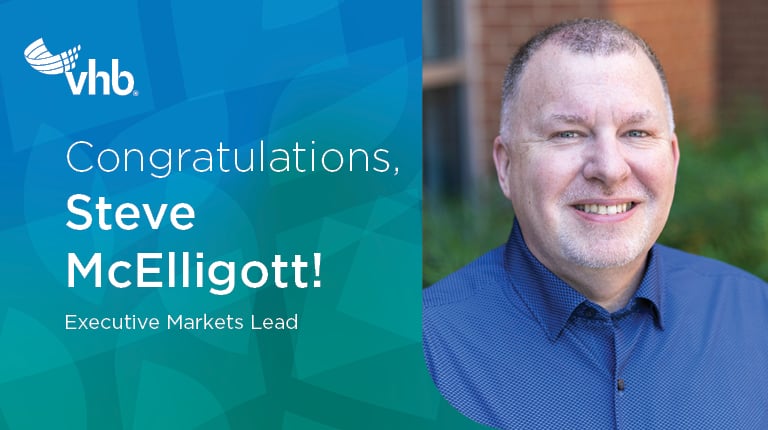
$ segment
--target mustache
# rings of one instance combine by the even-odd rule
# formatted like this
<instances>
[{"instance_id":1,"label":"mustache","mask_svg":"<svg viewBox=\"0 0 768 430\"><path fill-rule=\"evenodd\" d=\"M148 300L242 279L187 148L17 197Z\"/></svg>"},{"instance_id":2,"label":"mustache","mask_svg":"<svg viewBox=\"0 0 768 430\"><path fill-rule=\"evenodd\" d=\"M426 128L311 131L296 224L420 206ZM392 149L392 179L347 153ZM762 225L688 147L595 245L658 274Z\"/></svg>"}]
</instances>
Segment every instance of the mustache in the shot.
<instances>
[{"instance_id":1,"label":"mustache","mask_svg":"<svg viewBox=\"0 0 768 430\"><path fill-rule=\"evenodd\" d=\"M646 187L639 184L635 186L625 186L613 188L608 188L601 186L579 186L567 189L560 197L559 202L566 205L576 203L606 200L612 200L632 202L643 202L653 199L653 193Z\"/></svg>"}]
</instances>

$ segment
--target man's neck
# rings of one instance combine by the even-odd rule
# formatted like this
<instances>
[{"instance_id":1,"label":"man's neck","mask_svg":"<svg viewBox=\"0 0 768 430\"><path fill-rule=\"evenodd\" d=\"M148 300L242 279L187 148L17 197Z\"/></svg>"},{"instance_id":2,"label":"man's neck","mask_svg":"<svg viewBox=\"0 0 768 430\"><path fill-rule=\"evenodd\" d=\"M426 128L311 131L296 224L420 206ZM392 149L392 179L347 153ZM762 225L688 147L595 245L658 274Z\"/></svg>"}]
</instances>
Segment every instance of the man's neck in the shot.
<instances>
[{"instance_id":1,"label":"man's neck","mask_svg":"<svg viewBox=\"0 0 768 430\"><path fill-rule=\"evenodd\" d=\"M643 258L626 266L603 269L588 269L581 267L569 271L565 270L553 271L556 275L565 281L573 288L595 303L612 313L626 306L639 287L644 271L647 258Z\"/></svg>"}]
</instances>

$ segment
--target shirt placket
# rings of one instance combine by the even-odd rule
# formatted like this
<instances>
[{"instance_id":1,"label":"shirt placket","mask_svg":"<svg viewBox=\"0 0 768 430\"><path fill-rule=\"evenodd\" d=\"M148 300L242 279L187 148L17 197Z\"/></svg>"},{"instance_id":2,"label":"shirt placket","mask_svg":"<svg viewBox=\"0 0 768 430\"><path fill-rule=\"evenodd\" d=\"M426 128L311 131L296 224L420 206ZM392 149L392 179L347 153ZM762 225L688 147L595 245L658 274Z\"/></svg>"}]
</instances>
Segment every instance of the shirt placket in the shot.
<instances>
[{"instance_id":1,"label":"shirt placket","mask_svg":"<svg viewBox=\"0 0 768 430\"><path fill-rule=\"evenodd\" d=\"M622 315L611 315L601 308L597 308L585 303L576 311L585 324L582 328L586 331L581 332L582 338L592 344L592 354L593 358L601 368L605 369L606 378L611 378L600 383L601 389L607 389L611 390L613 402L612 410L614 429L636 429L638 424L630 421L626 412L628 401L631 397L632 381L627 379L625 373L635 342L633 325L640 322L634 306Z\"/></svg>"},{"instance_id":2,"label":"shirt placket","mask_svg":"<svg viewBox=\"0 0 768 430\"><path fill-rule=\"evenodd\" d=\"M613 328L614 352L614 415L616 429L629 429L642 428L642 423L632 422L628 411L632 401L638 399L632 394L643 381L634 380L627 377L627 370L633 355L640 331L644 322L648 322L639 311L635 303L624 315L612 315L611 324Z\"/></svg>"}]
</instances>

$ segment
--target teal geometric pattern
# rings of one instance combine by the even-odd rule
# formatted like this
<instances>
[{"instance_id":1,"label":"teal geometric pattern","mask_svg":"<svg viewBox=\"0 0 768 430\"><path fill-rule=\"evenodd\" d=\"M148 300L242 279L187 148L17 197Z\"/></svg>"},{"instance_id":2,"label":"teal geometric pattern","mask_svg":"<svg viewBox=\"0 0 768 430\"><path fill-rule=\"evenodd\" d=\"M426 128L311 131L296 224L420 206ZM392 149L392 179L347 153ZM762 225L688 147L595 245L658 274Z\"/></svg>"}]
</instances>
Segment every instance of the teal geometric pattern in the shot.
<instances>
[{"instance_id":1,"label":"teal geometric pattern","mask_svg":"<svg viewBox=\"0 0 768 430\"><path fill-rule=\"evenodd\" d=\"M408 0L373 2L365 0L265 0L218 3L172 1L72 2L0 1L0 182L3 198L0 219L0 429L312 429L471 428L475 426L442 401L424 368L421 341L421 3ZM275 255L310 257L321 252L321 266L305 273L321 282L321 288L276 288L274 281L254 290L237 281L231 294L216 296L206 288L168 288L168 267L149 277L164 283L162 288L113 288L104 274L104 287L94 288L91 278L68 289L68 252L85 259L100 252L105 266L118 259L135 263L137 253L204 252L204 261L271 262ZM297 144L317 151L382 150L388 165L360 162L335 172L194 172L188 165L160 180L150 175L152 168L77 173L67 165L67 148L83 139L94 147L78 146L69 154L79 163L95 163L100 150L134 148L148 153L156 149L239 148L291 149ZM194 228L181 232L165 223L155 231L145 224L134 230L68 229L67 198L77 193L105 198L114 205L125 202L151 205L187 203L195 209ZM81 45L73 79L88 71L88 59L95 59L99 71L109 72L112 58L135 79L132 94L73 95L64 75L44 75L32 69L23 56L24 48L42 36L52 53ZM159 318L159 330L66 330L65 315L99 318ZM242 317L243 328L190 330L166 327L168 317ZM286 318L298 315L298 330L251 330L251 320ZM117 269L120 276L137 276L134 269ZM295 282L293 270L285 270L284 282Z\"/></svg>"}]
</instances>

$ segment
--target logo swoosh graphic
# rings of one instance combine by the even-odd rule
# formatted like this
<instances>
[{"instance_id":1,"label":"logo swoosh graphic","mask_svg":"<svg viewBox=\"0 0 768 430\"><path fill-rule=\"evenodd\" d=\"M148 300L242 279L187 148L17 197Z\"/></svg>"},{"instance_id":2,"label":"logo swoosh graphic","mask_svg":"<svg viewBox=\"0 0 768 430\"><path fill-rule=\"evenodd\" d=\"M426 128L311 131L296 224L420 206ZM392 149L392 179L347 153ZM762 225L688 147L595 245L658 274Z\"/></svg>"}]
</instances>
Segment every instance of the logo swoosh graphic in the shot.
<instances>
[{"instance_id":1,"label":"logo swoosh graphic","mask_svg":"<svg viewBox=\"0 0 768 430\"><path fill-rule=\"evenodd\" d=\"M61 74L75 68L75 61L78 57L82 45L79 45L55 55L51 54L46 46L42 37L29 44L24 51L25 58L32 68L44 74L52 75Z\"/></svg>"}]
</instances>

